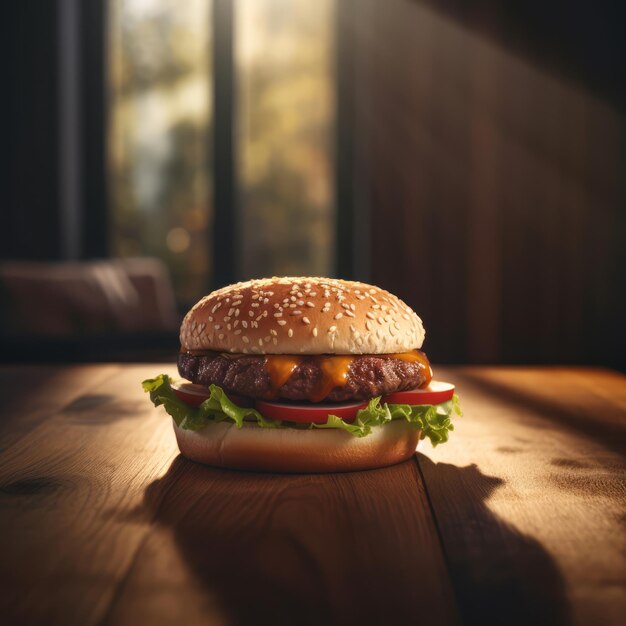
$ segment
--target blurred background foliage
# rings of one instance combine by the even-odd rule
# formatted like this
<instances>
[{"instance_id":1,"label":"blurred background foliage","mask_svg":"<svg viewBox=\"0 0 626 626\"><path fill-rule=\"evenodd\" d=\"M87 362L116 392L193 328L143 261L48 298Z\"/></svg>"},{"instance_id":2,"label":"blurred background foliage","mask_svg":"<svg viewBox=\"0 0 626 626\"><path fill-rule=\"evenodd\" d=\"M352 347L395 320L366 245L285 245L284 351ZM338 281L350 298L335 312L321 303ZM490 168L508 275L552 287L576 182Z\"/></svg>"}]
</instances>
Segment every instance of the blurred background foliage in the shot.
<instances>
[{"instance_id":1,"label":"blurred background foliage","mask_svg":"<svg viewBox=\"0 0 626 626\"><path fill-rule=\"evenodd\" d=\"M242 275L253 277L275 275L331 275L334 267L334 234L332 158L333 114L333 27L333 0L310 2L303 0L259 0L237 3L235 36L236 70L239 101L237 149L240 177L242 245Z\"/></svg>"},{"instance_id":2,"label":"blurred background foliage","mask_svg":"<svg viewBox=\"0 0 626 626\"><path fill-rule=\"evenodd\" d=\"M221 156L211 153L212 121L211 0L116 0L110 4L109 48L111 109L109 139L112 254L117 257L154 256L164 259L171 272L177 298L183 308L205 293L211 282L211 160ZM332 0L311 3L304 0L244 0L236 3L234 33L235 77L236 83L235 142L240 220L240 274L251 277L278 274L331 274L333 266L332 147L333 117L332 76Z\"/></svg>"}]
</instances>

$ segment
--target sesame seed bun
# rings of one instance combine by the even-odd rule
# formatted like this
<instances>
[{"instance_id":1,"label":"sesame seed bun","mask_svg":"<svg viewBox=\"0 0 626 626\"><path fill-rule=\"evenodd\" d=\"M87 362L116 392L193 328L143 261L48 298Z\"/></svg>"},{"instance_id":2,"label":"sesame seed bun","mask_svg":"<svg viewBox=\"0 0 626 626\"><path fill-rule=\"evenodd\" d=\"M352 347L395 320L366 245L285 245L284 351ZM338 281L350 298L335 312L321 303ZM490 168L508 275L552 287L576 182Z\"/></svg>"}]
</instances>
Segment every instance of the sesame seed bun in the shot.
<instances>
[{"instance_id":1,"label":"sesame seed bun","mask_svg":"<svg viewBox=\"0 0 626 626\"><path fill-rule=\"evenodd\" d=\"M376 428L366 437L358 438L344 431L332 430L300 430L291 428L267 429L246 423L240 430L235 424L227 422L212 423L199 431L185 430L173 425L181 454L192 460L212 466L243 470L298 473L305 472L333 472L356 471L389 466L409 459L415 451L419 442L420 432L404 421L399 420Z\"/></svg>"},{"instance_id":2,"label":"sesame seed bun","mask_svg":"<svg viewBox=\"0 0 626 626\"><path fill-rule=\"evenodd\" d=\"M401 300L385 290L364 283L316 277L275 278L237 283L215 291L202 299L191 309L182 322L180 333L181 347L186 350L206 350L250 354L380 354L398 353L421 348L425 333L421 319Z\"/></svg>"}]
</instances>

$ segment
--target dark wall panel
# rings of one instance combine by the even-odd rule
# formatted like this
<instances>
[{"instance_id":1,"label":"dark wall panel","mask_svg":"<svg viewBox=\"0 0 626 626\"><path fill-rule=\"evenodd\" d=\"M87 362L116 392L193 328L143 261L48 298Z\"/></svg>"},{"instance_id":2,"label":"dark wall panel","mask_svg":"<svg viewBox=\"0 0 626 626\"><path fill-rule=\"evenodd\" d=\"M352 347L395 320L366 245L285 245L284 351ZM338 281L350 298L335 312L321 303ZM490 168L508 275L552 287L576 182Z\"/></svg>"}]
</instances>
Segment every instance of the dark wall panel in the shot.
<instances>
[{"instance_id":1,"label":"dark wall panel","mask_svg":"<svg viewBox=\"0 0 626 626\"><path fill-rule=\"evenodd\" d=\"M6 142L4 152L8 167L2 209L2 227L0 231L0 258L31 259L54 259L60 256L60 226L58 172L58 138L57 61L58 46L57 33L57 1L24 0L19 2L7 2L3 8L3 16L6 51L5 62L8 68L2 96L8 99L8 106L2 121Z\"/></svg>"},{"instance_id":2,"label":"dark wall panel","mask_svg":"<svg viewBox=\"0 0 626 626\"><path fill-rule=\"evenodd\" d=\"M626 118L617 90L573 78L577 72L559 72L566 62L567 48L558 55L544 47L544 30L529 31L522 45L506 47L507 20L494 12L455 19L453 14L435 12L434 5L400 0L384 3L366 0L358 14L358 99L368 103L357 133L365 136L366 166L360 182L368 187L370 195L372 280L404 297L423 317L427 328L426 348L436 361L513 362L585 362L624 366L623 218L626 199ZM611 68L604 68L601 76L611 76Z\"/></svg>"}]
</instances>

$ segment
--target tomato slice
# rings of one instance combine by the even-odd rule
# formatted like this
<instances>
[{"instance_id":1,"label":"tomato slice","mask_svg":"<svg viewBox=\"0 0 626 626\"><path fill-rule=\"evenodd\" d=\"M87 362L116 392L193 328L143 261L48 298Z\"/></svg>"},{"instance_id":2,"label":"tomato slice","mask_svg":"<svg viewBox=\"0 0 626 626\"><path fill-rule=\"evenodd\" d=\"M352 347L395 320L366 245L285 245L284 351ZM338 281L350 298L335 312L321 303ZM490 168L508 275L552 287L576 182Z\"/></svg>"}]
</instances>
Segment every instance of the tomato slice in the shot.
<instances>
[{"instance_id":1,"label":"tomato slice","mask_svg":"<svg viewBox=\"0 0 626 626\"><path fill-rule=\"evenodd\" d=\"M424 405L428 404L435 405L451 400L454 394L455 386L446 382L432 380L427 387L392 393L382 398L382 402L394 404Z\"/></svg>"},{"instance_id":2,"label":"tomato slice","mask_svg":"<svg viewBox=\"0 0 626 626\"><path fill-rule=\"evenodd\" d=\"M326 404L276 402L261 400L257 400L254 407L265 417L273 419L304 423L324 423L328 420L328 415L335 415L347 422L354 421L356 415L359 410L366 407L367 403L360 402L350 403Z\"/></svg>"},{"instance_id":3,"label":"tomato slice","mask_svg":"<svg viewBox=\"0 0 626 626\"><path fill-rule=\"evenodd\" d=\"M203 385L182 381L174 381L171 385L174 392L179 399L191 406L198 406L210 396L209 387ZM253 399L235 394L227 393L228 398L234 403L241 407L253 407Z\"/></svg>"}]
</instances>

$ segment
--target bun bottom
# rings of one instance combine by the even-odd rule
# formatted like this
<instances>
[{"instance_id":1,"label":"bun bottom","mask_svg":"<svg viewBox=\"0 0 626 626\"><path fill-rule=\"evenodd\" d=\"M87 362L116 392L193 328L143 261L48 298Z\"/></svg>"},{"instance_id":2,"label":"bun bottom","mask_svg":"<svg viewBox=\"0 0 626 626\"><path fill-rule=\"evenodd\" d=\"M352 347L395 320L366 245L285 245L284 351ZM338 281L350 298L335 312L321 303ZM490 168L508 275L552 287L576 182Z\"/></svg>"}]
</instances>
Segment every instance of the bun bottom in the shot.
<instances>
[{"instance_id":1,"label":"bun bottom","mask_svg":"<svg viewBox=\"0 0 626 626\"><path fill-rule=\"evenodd\" d=\"M344 431L331 429L301 430L293 428L268 429L259 427L255 424L246 424L239 430L234 423L220 422L211 424L199 431L184 430L173 424L180 452L190 460L216 467L254 471L290 473L318 473L356 471L384 467L402 462L410 458L416 450L421 433L405 421L395 421L380 427L375 427L369 436L358 438Z\"/></svg>"}]
</instances>

